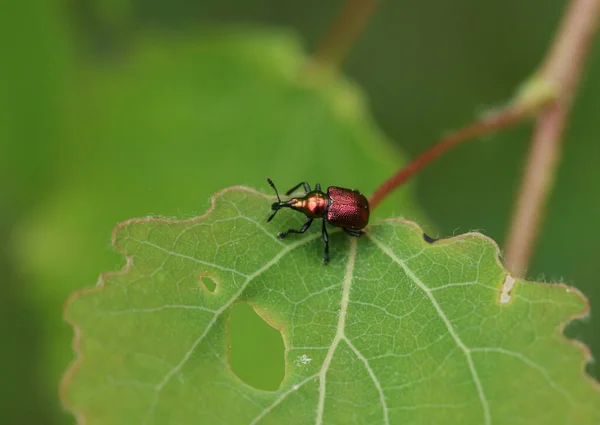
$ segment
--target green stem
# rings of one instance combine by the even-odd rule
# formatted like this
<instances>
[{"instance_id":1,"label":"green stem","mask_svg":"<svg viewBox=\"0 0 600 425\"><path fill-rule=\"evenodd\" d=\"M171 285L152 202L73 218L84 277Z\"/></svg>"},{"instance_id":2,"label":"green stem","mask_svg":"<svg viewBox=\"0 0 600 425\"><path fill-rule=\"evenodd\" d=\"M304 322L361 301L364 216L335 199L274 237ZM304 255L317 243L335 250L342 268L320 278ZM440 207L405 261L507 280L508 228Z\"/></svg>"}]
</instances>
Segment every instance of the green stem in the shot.
<instances>
[{"instance_id":1,"label":"green stem","mask_svg":"<svg viewBox=\"0 0 600 425\"><path fill-rule=\"evenodd\" d=\"M573 96L579 83L583 68L600 16L600 0L572 0L565 14L558 33L539 74L558 89L558 99L537 118L532 144L524 176L509 229L505 252L505 261L508 268L516 275L521 275L526 272L543 218L545 207L554 184L555 176L560 157L562 136L571 110Z\"/></svg>"}]
</instances>

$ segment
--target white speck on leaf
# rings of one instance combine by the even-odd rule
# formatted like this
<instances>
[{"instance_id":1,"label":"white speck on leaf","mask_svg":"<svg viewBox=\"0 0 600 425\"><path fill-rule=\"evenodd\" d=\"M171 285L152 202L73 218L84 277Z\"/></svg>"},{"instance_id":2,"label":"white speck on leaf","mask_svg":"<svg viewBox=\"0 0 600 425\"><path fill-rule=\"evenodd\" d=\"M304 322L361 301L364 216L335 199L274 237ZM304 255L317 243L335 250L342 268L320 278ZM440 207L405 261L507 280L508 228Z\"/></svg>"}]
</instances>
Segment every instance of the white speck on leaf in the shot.
<instances>
[{"instance_id":1,"label":"white speck on leaf","mask_svg":"<svg viewBox=\"0 0 600 425\"><path fill-rule=\"evenodd\" d=\"M515 278L510 275L507 274L504 281L502 288L502 291L500 297L500 303L503 304L510 302L510 301L512 297L510 293L514 286L515 282Z\"/></svg>"},{"instance_id":2,"label":"white speck on leaf","mask_svg":"<svg viewBox=\"0 0 600 425\"><path fill-rule=\"evenodd\" d=\"M311 363L312 359L305 354L302 355L297 357L296 362L296 364L301 365L307 365Z\"/></svg>"}]
</instances>

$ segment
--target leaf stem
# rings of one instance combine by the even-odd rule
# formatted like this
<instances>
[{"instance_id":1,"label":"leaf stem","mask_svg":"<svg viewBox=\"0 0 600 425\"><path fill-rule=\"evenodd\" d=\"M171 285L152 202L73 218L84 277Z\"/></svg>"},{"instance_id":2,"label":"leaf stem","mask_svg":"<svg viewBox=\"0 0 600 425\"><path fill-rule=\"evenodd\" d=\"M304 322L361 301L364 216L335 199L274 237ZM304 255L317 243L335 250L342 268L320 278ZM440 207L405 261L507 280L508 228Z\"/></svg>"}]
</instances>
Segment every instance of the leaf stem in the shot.
<instances>
[{"instance_id":1,"label":"leaf stem","mask_svg":"<svg viewBox=\"0 0 600 425\"><path fill-rule=\"evenodd\" d=\"M555 174L560 156L560 148L562 137L571 108L573 96L581 77L583 66L597 26L600 13L600 0L572 0L566 12L554 42L539 73L544 80L552 82L558 89L558 98L538 116L534 132L531 149L507 238L505 254L506 265L513 274L520 275L526 272L541 223L548 197L554 184Z\"/></svg>"},{"instance_id":2,"label":"leaf stem","mask_svg":"<svg viewBox=\"0 0 600 425\"><path fill-rule=\"evenodd\" d=\"M558 98L559 92L554 81L547 78L542 74L534 74L533 78L528 79L519 89L511 102L499 110L489 112L477 121L468 124L440 140L426 151L384 182L368 200L373 209L394 190L440 155L464 142L483 135L510 127L532 116L536 116L546 107L554 103Z\"/></svg>"},{"instance_id":3,"label":"leaf stem","mask_svg":"<svg viewBox=\"0 0 600 425\"><path fill-rule=\"evenodd\" d=\"M379 3L379 0L346 0L338 15L329 28L327 33L318 46L312 60L313 63L324 67L334 68L339 66L347 56L348 52L366 25Z\"/></svg>"},{"instance_id":4,"label":"leaf stem","mask_svg":"<svg viewBox=\"0 0 600 425\"><path fill-rule=\"evenodd\" d=\"M369 200L374 209L385 197L437 157L463 142L482 135L511 126L533 115L537 117L528 161L508 233L505 256L507 268L515 275L520 275L526 271L541 222L545 206L554 182L554 178L560 155L560 141L570 113L573 95L581 77L583 66L597 26L600 13L600 0L571 0L560 27L542 65L531 79L527 81L509 106L501 111L466 126L443 139L384 182L375 192Z\"/></svg>"},{"instance_id":5,"label":"leaf stem","mask_svg":"<svg viewBox=\"0 0 600 425\"><path fill-rule=\"evenodd\" d=\"M485 116L478 121L469 124L452 133L438 142L388 179L376 190L370 198L369 203L372 209L378 206L382 200L386 197L394 190L435 159L447 151L467 141L485 134L511 126L521 121L526 114L526 110L514 103L501 110Z\"/></svg>"}]
</instances>

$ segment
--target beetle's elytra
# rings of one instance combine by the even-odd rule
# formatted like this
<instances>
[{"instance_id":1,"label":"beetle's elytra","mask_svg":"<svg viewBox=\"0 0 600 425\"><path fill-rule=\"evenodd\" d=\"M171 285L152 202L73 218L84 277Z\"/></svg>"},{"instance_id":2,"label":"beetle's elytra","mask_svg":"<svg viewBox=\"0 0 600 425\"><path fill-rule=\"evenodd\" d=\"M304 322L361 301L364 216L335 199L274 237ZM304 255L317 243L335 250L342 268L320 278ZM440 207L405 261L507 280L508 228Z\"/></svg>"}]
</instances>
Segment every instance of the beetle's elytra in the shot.
<instances>
[{"instance_id":1,"label":"beetle's elytra","mask_svg":"<svg viewBox=\"0 0 600 425\"><path fill-rule=\"evenodd\" d=\"M357 237L362 235L362 229L367 226L370 213L368 199L358 191L334 186L327 187L327 194L321 190L320 184L315 184L315 190L311 190L310 185L306 182L301 182L287 191L285 195L289 195L302 185L306 196L293 198L287 201L281 201L277 190L271 179L266 179L276 193L278 201L270 205L273 212L268 218L267 222L271 221L280 209L287 208L302 212L308 219L299 230L291 229L278 233L278 237L283 238L292 233L302 234L308 229L316 218L322 218L322 237L325 245L323 261L326 265L329 261L329 240L326 227L326 223L342 228L347 234Z\"/></svg>"}]
</instances>

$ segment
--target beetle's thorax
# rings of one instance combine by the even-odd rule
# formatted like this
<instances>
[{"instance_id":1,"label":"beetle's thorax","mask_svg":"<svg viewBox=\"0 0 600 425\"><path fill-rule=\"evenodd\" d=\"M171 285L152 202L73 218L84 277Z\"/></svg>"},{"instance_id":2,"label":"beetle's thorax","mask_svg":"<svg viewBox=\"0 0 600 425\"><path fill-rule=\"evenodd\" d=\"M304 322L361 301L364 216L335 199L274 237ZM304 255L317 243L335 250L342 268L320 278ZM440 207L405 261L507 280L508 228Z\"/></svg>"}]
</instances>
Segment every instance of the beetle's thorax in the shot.
<instances>
[{"instance_id":1,"label":"beetle's thorax","mask_svg":"<svg viewBox=\"0 0 600 425\"><path fill-rule=\"evenodd\" d=\"M310 218L319 218L324 216L329 205L329 198L325 193L318 191L312 191L304 197L291 199L289 202L292 209L300 211Z\"/></svg>"}]
</instances>

